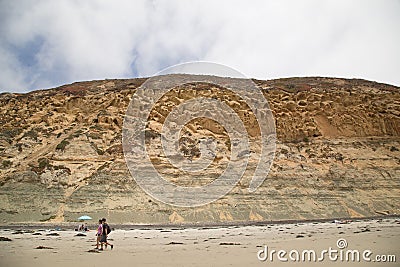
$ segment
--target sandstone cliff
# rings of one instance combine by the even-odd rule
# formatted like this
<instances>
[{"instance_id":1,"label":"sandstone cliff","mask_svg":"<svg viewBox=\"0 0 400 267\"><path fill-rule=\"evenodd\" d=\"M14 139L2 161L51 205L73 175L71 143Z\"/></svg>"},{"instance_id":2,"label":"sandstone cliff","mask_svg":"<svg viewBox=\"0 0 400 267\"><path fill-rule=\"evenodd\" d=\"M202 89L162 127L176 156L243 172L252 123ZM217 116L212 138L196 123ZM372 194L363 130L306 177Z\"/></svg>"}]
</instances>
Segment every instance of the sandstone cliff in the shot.
<instances>
[{"instance_id":1,"label":"sandstone cliff","mask_svg":"<svg viewBox=\"0 0 400 267\"><path fill-rule=\"evenodd\" d=\"M108 216L113 222L156 223L209 222L357 217L400 213L400 88L368 81L331 78L291 78L255 82L262 89L275 117L278 142L274 163L268 177L256 192L248 193L249 173L227 196L208 205L196 208L178 208L169 206L151 198L141 190L130 175L124 160L121 139L124 114L132 96L145 79L110 80L75 83L48 90L37 91L25 94L0 94L0 130L0 223L20 221L73 221L83 213L93 217ZM189 157L196 157L198 151L196 144L201 135L212 136L218 140L221 148L214 165L193 181L180 180L179 175L158 152L160 141L159 131L163 121L172 107L182 101L198 96L216 97L231 104L245 122L250 136L256 139L258 134L253 125L255 121L246 104L228 91L205 84L177 88L164 97L153 109L146 137L146 142L156 168L170 177L174 182L195 185L208 182L221 174L229 156L229 139L224 130L211 120L199 119L189 123L182 139L182 148ZM255 166L251 162L248 172Z\"/></svg>"}]
</instances>

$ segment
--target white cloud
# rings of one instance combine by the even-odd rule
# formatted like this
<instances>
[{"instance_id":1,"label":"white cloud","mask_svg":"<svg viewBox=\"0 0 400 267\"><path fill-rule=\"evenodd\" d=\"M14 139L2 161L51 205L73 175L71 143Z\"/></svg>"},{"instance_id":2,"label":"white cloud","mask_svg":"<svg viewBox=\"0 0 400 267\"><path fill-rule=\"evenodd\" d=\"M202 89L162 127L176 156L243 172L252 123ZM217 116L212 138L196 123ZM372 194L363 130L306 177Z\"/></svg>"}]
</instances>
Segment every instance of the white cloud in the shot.
<instances>
[{"instance_id":1,"label":"white cloud","mask_svg":"<svg viewBox=\"0 0 400 267\"><path fill-rule=\"evenodd\" d=\"M79 80L143 76L149 76L170 65L186 61L201 60L215 61L233 67L249 76L263 79L296 76L332 76L362 78L400 85L400 35L397 29L400 24L400 3L395 1L212 1L84 1L19 0L15 1L1 1L0 6L0 67L2 71L0 78L0 91L23 91L58 85Z\"/></svg>"},{"instance_id":2,"label":"white cloud","mask_svg":"<svg viewBox=\"0 0 400 267\"><path fill-rule=\"evenodd\" d=\"M0 79L0 88L22 88L26 86L26 84L24 81L24 68L19 63L17 59L10 53L1 47L0 48L0 68L1 72Z\"/></svg>"}]
</instances>

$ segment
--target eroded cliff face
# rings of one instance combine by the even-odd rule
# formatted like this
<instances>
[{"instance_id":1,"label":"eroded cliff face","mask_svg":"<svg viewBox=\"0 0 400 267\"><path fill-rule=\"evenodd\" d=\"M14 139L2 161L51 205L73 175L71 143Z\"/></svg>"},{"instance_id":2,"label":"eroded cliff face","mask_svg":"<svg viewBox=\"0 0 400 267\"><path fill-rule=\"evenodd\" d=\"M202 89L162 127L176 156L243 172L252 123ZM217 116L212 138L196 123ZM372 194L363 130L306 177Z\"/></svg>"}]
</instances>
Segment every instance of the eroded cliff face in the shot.
<instances>
[{"instance_id":1,"label":"eroded cliff face","mask_svg":"<svg viewBox=\"0 0 400 267\"><path fill-rule=\"evenodd\" d=\"M132 96L145 79L113 80L82 82L51 89L22 94L1 94L0 135L0 215L1 223L20 221L73 221L84 212L94 217L107 216L114 222L149 223L214 222L234 221L357 217L400 213L400 88L368 81L327 78L291 78L254 82L262 89L275 117L278 142L274 163L266 180L256 192L249 194L248 187L257 159L252 157L244 177L228 195L210 204L195 208L178 208L167 205L149 197L136 183L127 169L122 150L122 131L124 114ZM170 91L152 110L146 134L146 145L151 159L156 168L173 182L190 186L202 185L218 177L226 168L230 153L230 141L225 129L209 119L196 119L187 124L180 140L182 153L189 158L198 158L198 140L209 136L218 140L218 152L212 165L200 175L188 179L172 166L162 152L160 134L162 124L169 112L180 103L198 96L217 98L233 108L244 122L252 141L252 154L257 154L260 148L257 142L259 134L254 115L243 100L229 91L207 84L189 84Z\"/></svg>"}]
</instances>

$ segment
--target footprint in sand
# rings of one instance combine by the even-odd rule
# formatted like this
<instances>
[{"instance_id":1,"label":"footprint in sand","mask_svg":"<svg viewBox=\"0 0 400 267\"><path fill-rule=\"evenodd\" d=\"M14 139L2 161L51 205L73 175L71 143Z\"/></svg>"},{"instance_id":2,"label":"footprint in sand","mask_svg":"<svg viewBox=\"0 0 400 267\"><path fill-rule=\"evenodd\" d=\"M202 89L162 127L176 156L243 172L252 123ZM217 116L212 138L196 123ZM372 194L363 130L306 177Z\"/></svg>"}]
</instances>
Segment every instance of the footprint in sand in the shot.
<instances>
[{"instance_id":1,"label":"footprint in sand","mask_svg":"<svg viewBox=\"0 0 400 267\"><path fill-rule=\"evenodd\" d=\"M34 249L53 249L55 248L43 246L39 246Z\"/></svg>"}]
</instances>

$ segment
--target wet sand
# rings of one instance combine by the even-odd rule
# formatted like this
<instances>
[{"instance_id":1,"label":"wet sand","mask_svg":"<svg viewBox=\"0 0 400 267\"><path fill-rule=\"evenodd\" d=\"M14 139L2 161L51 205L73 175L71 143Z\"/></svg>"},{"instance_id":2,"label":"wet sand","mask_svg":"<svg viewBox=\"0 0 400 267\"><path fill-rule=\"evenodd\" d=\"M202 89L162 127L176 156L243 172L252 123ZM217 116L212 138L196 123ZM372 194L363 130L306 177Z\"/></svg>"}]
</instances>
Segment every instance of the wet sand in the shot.
<instances>
[{"instance_id":1,"label":"wet sand","mask_svg":"<svg viewBox=\"0 0 400 267\"><path fill-rule=\"evenodd\" d=\"M331 222L305 222L248 226L195 227L189 228L172 227L154 228L136 226L131 229L126 226L121 229L115 229L110 235L110 242L115 245L113 251L109 248L100 252L92 252L95 246L95 231L86 232L83 236L76 236L79 232L73 231L42 229L0 229L0 237L12 241L0 241L0 266L125 266L293 266L398 266L400 259L400 219L396 218L353 221L347 224L339 224ZM371 262L367 262L361 258L360 262L332 261L326 253L323 261L317 262L302 261L297 263L290 259L288 254L292 250L297 250L301 254L305 250L314 250L319 259L321 251L331 248L339 251L358 250L361 254L366 250L371 250L372 254L367 257ZM284 250L288 253L283 258L288 258L287 262L280 261L275 252L272 263L270 257L264 261L260 261L257 256L259 250L264 250L268 245L268 252ZM386 256L394 255L397 262L387 263L372 262L379 253ZM338 248L336 241L341 238L347 241L347 247L342 249ZM265 257L264 253L260 253L260 257Z\"/></svg>"}]
</instances>

